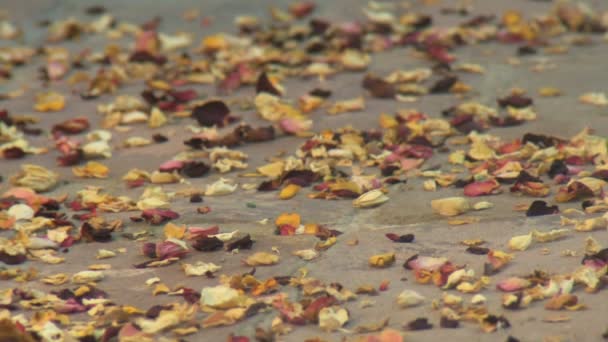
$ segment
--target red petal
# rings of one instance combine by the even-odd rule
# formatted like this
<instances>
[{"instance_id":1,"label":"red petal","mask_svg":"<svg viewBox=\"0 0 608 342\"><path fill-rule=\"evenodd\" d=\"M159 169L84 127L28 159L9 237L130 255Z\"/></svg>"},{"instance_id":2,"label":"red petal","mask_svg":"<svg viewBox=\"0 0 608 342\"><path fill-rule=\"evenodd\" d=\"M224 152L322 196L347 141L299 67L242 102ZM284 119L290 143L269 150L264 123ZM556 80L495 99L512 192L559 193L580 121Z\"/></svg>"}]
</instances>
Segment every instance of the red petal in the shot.
<instances>
[{"instance_id":1,"label":"red petal","mask_svg":"<svg viewBox=\"0 0 608 342\"><path fill-rule=\"evenodd\" d=\"M494 191L500 187L500 184L496 180L492 179L490 180L470 183L464 187L464 195L471 197L487 195L494 193Z\"/></svg>"}]
</instances>

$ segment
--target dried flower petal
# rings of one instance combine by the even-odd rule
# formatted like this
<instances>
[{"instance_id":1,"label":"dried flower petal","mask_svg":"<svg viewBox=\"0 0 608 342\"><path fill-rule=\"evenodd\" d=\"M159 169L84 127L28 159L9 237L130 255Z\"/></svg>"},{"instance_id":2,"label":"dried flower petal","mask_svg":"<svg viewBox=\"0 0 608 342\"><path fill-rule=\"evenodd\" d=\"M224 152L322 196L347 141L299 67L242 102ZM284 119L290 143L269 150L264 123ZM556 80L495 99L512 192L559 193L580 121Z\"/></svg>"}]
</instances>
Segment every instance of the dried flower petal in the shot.
<instances>
[{"instance_id":1,"label":"dried flower petal","mask_svg":"<svg viewBox=\"0 0 608 342\"><path fill-rule=\"evenodd\" d=\"M467 199L463 197L450 197L441 199L433 200L431 202L432 209L437 213L443 216L454 216L459 215L466 212L470 210L470 205Z\"/></svg>"},{"instance_id":2,"label":"dried flower petal","mask_svg":"<svg viewBox=\"0 0 608 342\"><path fill-rule=\"evenodd\" d=\"M353 201L353 206L357 208L367 208L379 206L389 200L388 196L386 196L380 189L377 189L366 192L357 198Z\"/></svg>"},{"instance_id":3,"label":"dried flower petal","mask_svg":"<svg viewBox=\"0 0 608 342\"><path fill-rule=\"evenodd\" d=\"M529 234L521 235L512 237L509 241L508 244L509 248L512 250L524 251L525 250L530 246L533 240L533 234L531 233Z\"/></svg>"},{"instance_id":4,"label":"dried flower petal","mask_svg":"<svg viewBox=\"0 0 608 342\"><path fill-rule=\"evenodd\" d=\"M249 266L267 266L277 264L279 261L279 256L275 254L266 252L257 252L244 260L244 263Z\"/></svg>"},{"instance_id":5,"label":"dried flower petal","mask_svg":"<svg viewBox=\"0 0 608 342\"><path fill-rule=\"evenodd\" d=\"M29 164L25 164L21 166L22 170L11 178L11 183L18 186L22 186L30 188L38 192L42 192L50 190L56 185L59 179L59 175L56 173L41 166Z\"/></svg>"},{"instance_id":6,"label":"dried flower petal","mask_svg":"<svg viewBox=\"0 0 608 342\"><path fill-rule=\"evenodd\" d=\"M398 295L397 300L397 304L402 308L413 307L418 305L425 301L425 297L412 290L404 290Z\"/></svg>"},{"instance_id":7,"label":"dried flower petal","mask_svg":"<svg viewBox=\"0 0 608 342\"><path fill-rule=\"evenodd\" d=\"M375 267L382 268L391 266L395 261L396 260L394 251L390 253L383 254L377 255L375 255L369 258L369 265L373 267Z\"/></svg>"}]
</instances>

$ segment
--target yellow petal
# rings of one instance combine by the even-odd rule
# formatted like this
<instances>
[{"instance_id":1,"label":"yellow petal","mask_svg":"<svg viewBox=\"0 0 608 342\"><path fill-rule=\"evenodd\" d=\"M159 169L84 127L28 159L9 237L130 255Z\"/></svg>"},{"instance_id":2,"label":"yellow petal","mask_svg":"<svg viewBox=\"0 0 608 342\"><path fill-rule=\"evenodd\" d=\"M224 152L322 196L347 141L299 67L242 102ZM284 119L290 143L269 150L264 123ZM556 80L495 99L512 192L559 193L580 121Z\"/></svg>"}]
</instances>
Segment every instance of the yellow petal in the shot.
<instances>
[{"instance_id":1,"label":"yellow petal","mask_svg":"<svg viewBox=\"0 0 608 342\"><path fill-rule=\"evenodd\" d=\"M396 259L394 254L396 253L393 252L384 254L376 255L375 255L369 258L369 262L370 266L375 267L381 268L388 267L394 263Z\"/></svg>"},{"instance_id":2,"label":"yellow petal","mask_svg":"<svg viewBox=\"0 0 608 342\"><path fill-rule=\"evenodd\" d=\"M63 109L65 105L65 97L57 92L48 92L42 93L37 94L36 98L36 102L33 108L37 111L44 112L50 112L59 111Z\"/></svg>"},{"instance_id":3,"label":"yellow petal","mask_svg":"<svg viewBox=\"0 0 608 342\"><path fill-rule=\"evenodd\" d=\"M245 263L249 266L264 266L273 265L279 262L279 256L275 254L266 252L258 252L246 258Z\"/></svg>"},{"instance_id":4,"label":"yellow petal","mask_svg":"<svg viewBox=\"0 0 608 342\"><path fill-rule=\"evenodd\" d=\"M312 249L306 249L302 250L298 250L293 252L292 254L299 257L304 260L308 261L313 259L319 256L319 254L316 250Z\"/></svg>"},{"instance_id":5,"label":"yellow petal","mask_svg":"<svg viewBox=\"0 0 608 342\"><path fill-rule=\"evenodd\" d=\"M295 213L284 213L280 215L279 215L275 221L275 226L280 227L284 225L290 225L293 227L299 227L301 223L301 219L299 214Z\"/></svg>"},{"instance_id":6,"label":"yellow petal","mask_svg":"<svg viewBox=\"0 0 608 342\"><path fill-rule=\"evenodd\" d=\"M290 184L283 188L279 194L279 198L284 200L292 198L296 195L301 188L299 185L295 184Z\"/></svg>"},{"instance_id":7,"label":"yellow petal","mask_svg":"<svg viewBox=\"0 0 608 342\"><path fill-rule=\"evenodd\" d=\"M470 206L469 202L466 198L462 197L450 197L446 198L440 199L430 201L433 210L440 215L445 216L454 216L459 215L470 210Z\"/></svg>"},{"instance_id":8,"label":"yellow petal","mask_svg":"<svg viewBox=\"0 0 608 342\"><path fill-rule=\"evenodd\" d=\"M530 234L515 236L510 239L508 245L511 250L516 250L523 251L527 249L531 244L533 240L532 238L533 236L531 232Z\"/></svg>"},{"instance_id":9,"label":"yellow petal","mask_svg":"<svg viewBox=\"0 0 608 342\"><path fill-rule=\"evenodd\" d=\"M177 239L181 239L185 236L186 227L185 225L179 226L170 222L165 225L163 231L164 229L165 238L168 239L172 238Z\"/></svg>"},{"instance_id":10,"label":"yellow petal","mask_svg":"<svg viewBox=\"0 0 608 342\"><path fill-rule=\"evenodd\" d=\"M110 171L108 167L101 163L93 161L90 161L85 165L81 167L76 167L72 168L72 171L75 176L83 178L107 178L109 171Z\"/></svg>"}]
</instances>

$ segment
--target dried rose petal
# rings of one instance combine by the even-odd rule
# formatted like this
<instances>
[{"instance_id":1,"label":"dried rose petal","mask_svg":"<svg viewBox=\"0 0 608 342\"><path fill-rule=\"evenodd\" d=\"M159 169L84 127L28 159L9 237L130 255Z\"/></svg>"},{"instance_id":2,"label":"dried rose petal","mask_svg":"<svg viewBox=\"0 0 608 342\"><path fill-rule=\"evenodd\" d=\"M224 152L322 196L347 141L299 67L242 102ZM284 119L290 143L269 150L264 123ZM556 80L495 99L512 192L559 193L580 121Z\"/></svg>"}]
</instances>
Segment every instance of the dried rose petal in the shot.
<instances>
[{"instance_id":1,"label":"dried rose petal","mask_svg":"<svg viewBox=\"0 0 608 342\"><path fill-rule=\"evenodd\" d=\"M209 101L202 105L195 107L192 112L192 117L196 119L201 126L210 127L214 126L221 127L225 126L228 122L229 118L230 110L226 104L223 101L215 100L213 101Z\"/></svg>"},{"instance_id":2,"label":"dried rose petal","mask_svg":"<svg viewBox=\"0 0 608 342\"><path fill-rule=\"evenodd\" d=\"M189 240L195 240L199 238L206 237L210 235L214 235L219 233L219 226L213 226L205 228L197 227L187 227L186 238Z\"/></svg>"},{"instance_id":3,"label":"dried rose petal","mask_svg":"<svg viewBox=\"0 0 608 342\"><path fill-rule=\"evenodd\" d=\"M75 117L77 118L72 118L55 125L52 128L52 133L55 134L61 133L64 134L79 134L90 128L89 120L85 117Z\"/></svg>"},{"instance_id":4,"label":"dried rose petal","mask_svg":"<svg viewBox=\"0 0 608 342\"><path fill-rule=\"evenodd\" d=\"M373 97L384 98L392 98L395 96L396 92L394 85L380 78L371 75L367 75L364 79L362 84L364 89L368 90Z\"/></svg>"},{"instance_id":5,"label":"dried rose petal","mask_svg":"<svg viewBox=\"0 0 608 342\"><path fill-rule=\"evenodd\" d=\"M252 240L250 234L246 234L241 237L238 237L230 240L226 242L224 248L228 251L232 251L236 249L240 250L251 249L255 241Z\"/></svg>"},{"instance_id":6,"label":"dried rose petal","mask_svg":"<svg viewBox=\"0 0 608 342\"><path fill-rule=\"evenodd\" d=\"M520 94L512 94L503 98L499 98L497 101L500 106L504 107L523 108L531 106L533 104L533 100L530 98Z\"/></svg>"},{"instance_id":7,"label":"dried rose petal","mask_svg":"<svg viewBox=\"0 0 608 342\"><path fill-rule=\"evenodd\" d=\"M316 6L314 2L310 1L299 1L293 3L289 5L289 12L295 17L299 19L307 16L314 11L314 10Z\"/></svg>"},{"instance_id":8,"label":"dried rose petal","mask_svg":"<svg viewBox=\"0 0 608 342\"><path fill-rule=\"evenodd\" d=\"M438 270L449 261L445 258L439 258L423 256L414 255L407 260L404 265L405 268L416 271L417 270L422 270L433 271Z\"/></svg>"},{"instance_id":9,"label":"dried rose petal","mask_svg":"<svg viewBox=\"0 0 608 342\"><path fill-rule=\"evenodd\" d=\"M394 242L405 243L410 243L414 241L414 234L397 235L397 234L392 233L388 233L384 235L389 239Z\"/></svg>"},{"instance_id":10,"label":"dried rose petal","mask_svg":"<svg viewBox=\"0 0 608 342\"><path fill-rule=\"evenodd\" d=\"M171 241L167 240L156 244L156 255L159 260L163 260L171 258L183 258L189 251L185 249L184 245Z\"/></svg>"},{"instance_id":11,"label":"dried rose petal","mask_svg":"<svg viewBox=\"0 0 608 342\"><path fill-rule=\"evenodd\" d=\"M152 224L160 224L167 221L179 218L180 215L178 213L171 210L161 209L147 209L142 211L141 217L148 222Z\"/></svg>"},{"instance_id":12,"label":"dried rose petal","mask_svg":"<svg viewBox=\"0 0 608 342\"><path fill-rule=\"evenodd\" d=\"M282 95L281 91L276 87L268 77L268 75L264 72L262 72L258 78L256 85L256 94L263 92L265 92L269 93L273 95L280 96Z\"/></svg>"},{"instance_id":13,"label":"dried rose petal","mask_svg":"<svg viewBox=\"0 0 608 342\"><path fill-rule=\"evenodd\" d=\"M216 237L202 236L196 238L192 243L193 248L199 251L208 252L218 250L224 247L224 242Z\"/></svg>"},{"instance_id":14,"label":"dried rose petal","mask_svg":"<svg viewBox=\"0 0 608 342\"><path fill-rule=\"evenodd\" d=\"M159 167L159 171L164 172L173 172L173 171L182 169L185 163L185 162L178 160L171 160L161 164Z\"/></svg>"},{"instance_id":15,"label":"dried rose petal","mask_svg":"<svg viewBox=\"0 0 608 342\"><path fill-rule=\"evenodd\" d=\"M499 282L496 286L497 289L506 292L513 292L520 291L530 286L531 282L525 279L517 277L510 277Z\"/></svg>"},{"instance_id":16,"label":"dried rose petal","mask_svg":"<svg viewBox=\"0 0 608 342\"><path fill-rule=\"evenodd\" d=\"M427 318L417 318L405 324L404 328L407 330L415 331L420 330L425 330L432 329L433 325L433 324L429 323Z\"/></svg>"},{"instance_id":17,"label":"dried rose petal","mask_svg":"<svg viewBox=\"0 0 608 342\"><path fill-rule=\"evenodd\" d=\"M539 200L535 200L528 208L526 212L526 216L531 217L537 216L550 215L560 213L557 205L550 206L544 201Z\"/></svg>"},{"instance_id":18,"label":"dried rose petal","mask_svg":"<svg viewBox=\"0 0 608 342\"><path fill-rule=\"evenodd\" d=\"M209 165L208 165L203 162L195 162L194 161L190 162L184 163L182 169L181 167L180 173L188 177L192 178L196 178L201 177L208 173L210 169Z\"/></svg>"},{"instance_id":19,"label":"dried rose petal","mask_svg":"<svg viewBox=\"0 0 608 342\"><path fill-rule=\"evenodd\" d=\"M309 304L306 308L301 316L310 322L317 322L319 313L323 308L331 306L339 302L337 300L334 296L324 296L318 298Z\"/></svg>"},{"instance_id":20,"label":"dried rose petal","mask_svg":"<svg viewBox=\"0 0 608 342\"><path fill-rule=\"evenodd\" d=\"M496 193L497 189L499 189L500 185L495 179L485 181L475 182L469 184L464 187L464 195L471 197L479 196L488 195Z\"/></svg>"}]
</instances>

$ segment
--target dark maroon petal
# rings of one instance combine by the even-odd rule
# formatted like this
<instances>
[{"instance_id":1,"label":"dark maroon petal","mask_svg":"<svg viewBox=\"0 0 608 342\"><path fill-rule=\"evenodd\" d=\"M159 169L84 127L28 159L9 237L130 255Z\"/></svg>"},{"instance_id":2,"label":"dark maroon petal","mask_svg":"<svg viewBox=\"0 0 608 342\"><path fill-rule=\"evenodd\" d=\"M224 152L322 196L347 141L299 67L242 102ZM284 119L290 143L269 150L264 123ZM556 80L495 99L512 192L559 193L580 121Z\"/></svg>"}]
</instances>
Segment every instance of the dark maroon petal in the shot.
<instances>
[{"instance_id":1,"label":"dark maroon petal","mask_svg":"<svg viewBox=\"0 0 608 342\"><path fill-rule=\"evenodd\" d=\"M199 194L195 194L191 196L189 200L191 204L192 203L199 203L203 202L203 197Z\"/></svg>"},{"instance_id":2,"label":"dark maroon petal","mask_svg":"<svg viewBox=\"0 0 608 342\"><path fill-rule=\"evenodd\" d=\"M62 122L53 126L52 131L53 134L61 133L70 135L74 134L78 134L90 128L89 120L85 117L75 117L77 118L72 118Z\"/></svg>"},{"instance_id":3,"label":"dark maroon petal","mask_svg":"<svg viewBox=\"0 0 608 342\"><path fill-rule=\"evenodd\" d=\"M427 318L417 318L405 324L405 329L414 331L419 330L425 330L432 329L433 325L429 323Z\"/></svg>"},{"instance_id":4,"label":"dark maroon petal","mask_svg":"<svg viewBox=\"0 0 608 342\"><path fill-rule=\"evenodd\" d=\"M458 320L454 320L444 316L442 316L440 320L440 327L443 328L451 328L449 329L458 328L459 326L459 322Z\"/></svg>"},{"instance_id":5,"label":"dark maroon petal","mask_svg":"<svg viewBox=\"0 0 608 342\"><path fill-rule=\"evenodd\" d=\"M323 98L325 99L330 97L333 91L325 89L315 88L309 92L310 95Z\"/></svg>"},{"instance_id":6,"label":"dark maroon petal","mask_svg":"<svg viewBox=\"0 0 608 342\"><path fill-rule=\"evenodd\" d=\"M114 231L114 227L95 227L91 224L85 220L81 226L80 233L83 239L87 242L110 242L112 239L112 232Z\"/></svg>"},{"instance_id":7,"label":"dark maroon petal","mask_svg":"<svg viewBox=\"0 0 608 342\"><path fill-rule=\"evenodd\" d=\"M57 158L58 165L63 166L71 166L79 164L80 162L84 160L84 156L83 152L79 149L74 150L68 153L58 157Z\"/></svg>"},{"instance_id":8,"label":"dark maroon petal","mask_svg":"<svg viewBox=\"0 0 608 342\"><path fill-rule=\"evenodd\" d=\"M245 142L249 142L254 143L261 142L270 141L275 139L275 130L273 126L269 126L261 127L254 128L248 125L244 125L237 128L239 134Z\"/></svg>"},{"instance_id":9,"label":"dark maroon petal","mask_svg":"<svg viewBox=\"0 0 608 342\"><path fill-rule=\"evenodd\" d=\"M409 243L413 242L415 238L414 234L397 235L397 234L392 233L388 233L384 235L389 239L394 242L403 243Z\"/></svg>"},{"instance_id":10,"label":"dark maroon petal","mask_svg":"<svg viewBox=\"0 0 608 342\"><path fill-rule=\"evenodd\" d=\"M23 263L27 260L27 256L24 254L10 255L4 251L0 251L0 262L2 262L8 265L15 265Z\"/></svg>"},{"instance_id":11,"label":"dark maroon petal","mask_svg":"<svg viewBox=\"0 0 608 342\"><path fill-rule=\"evenodd\" d=\"M208 165L203 162L186 162L182 168L181 167L180 173L186 176L187 177L194 178L198 178L203 176L209 172L210 168Z\"/></svg>"},{"instance_id":12,"label":"dark maroon petal","mask_svg":"<svg viewBox=\"0 0 608 342\"><path fill-rule=\"evenodd\" d=\"M246 235L239 237L236 238L227 242L226 243L224 247L226 251L231 251L235 249L240 249L238 250L247 249L251 249L253 245L254 242L249 234L246 234Z\"/></svg>"},{"instance_id":13,"label":"dark maroon petal","mask_svg":"<svg viewBox=\"0 0 608 342\"><path fill-rule=\"evenodd\" d=\"M560 139L546 135L530 133L525 133L522 139L522 144L525 145L528 141L536 145L541 148L545 148L557 145L560 143Z\"/></svg>"},{"instance_id":14,"label":"dark maroon petal","mask_svg":"<svg viewBox=\"0 0 608 342\"><path fill-rule=\"evenodd\" d=\"M534 101L530 98L522 95L517 94L513 94L511 95L503 98L499 98L497 101L500 106L504 108L505 107L524 108L532 105Z\"/></svg>"},{"instance_id":15,"label":"dark maroon petal","mask_svg":"<svg viewBox=\"0 0 608 342\"><path fill-rule=\"evenodd\" d=\"M380 78L370 75L366 75L363 81L363 88L370 92L373 97L384 98L394 98L396 91L394 85Z\"/></svg>"},{"instance_id":16,"label":"dark maroon petal","mask_svg":"<svg viewBox=\"0 0 608 342\"><path fill-rule=\"evenodd\" d=\"M499 118L494 117L490 118L491 123L495 126L502 127L512 127L520 125L524 123L526 121L518 119L510 116L508 117L497 117Z\"/></svg>"},{"instance_id":17,"label":"dark maroon petal","mask_svg":"<svg viewBox=\"0 0 608 342\"><path fill-rule=\"evenodd\" d=\"M141 253L145 256L151 258L155 258L157 257L156 250L156 243L151 242L147 242L143 244L141 248Z\"/></svg>"},{"instance_id":18,"label":"dark maroon petal","mask_svg":"<svg viewBox=\"0 0 608 342\"><path fill-rule=\"evenodd\" d=\"M209 127L214 126L223 127L226 123L226 119L229 115L230 111L227 105L223 101L215 100L214 101L210 101L200 106L196 106L193 110L192 115L198 122L202 126Z\"/></svg>"},{"instance_id":19,"label":"dark maroon petal","mask_svg":"<svg viewBox=\"0 0 608 342\"><path fill-rule=\"evenodd\" d=\"M360 196L360 194L350 190L344 189L339 189L341 190L336 190L332 191L333 194L339 197L346 198L356 198Z\"/></svg>"},{"instance_id":20,"label":"dark maroon petal","mask_svg":"<svg viewBox=\"0 0 608 342\"><path fill-rule=\"evenodd\" d=\"M300 186L305 187L309 186L315 181L319 178L319 175L310 170L291 170L282 176L282 183L296 184Z\"/></svg>"},{"instance_id":21,"label":"dark maroon petal","mask_svg":"<svg viewBox=\"0 0 608 342\"><path fill-rule=\"evenodd\" d=\"M568 175L569 171L567 166L564 162L564 161L560 159L555 159L552 163L548 173L551 178L555 178L558 175ZM597 170L593 175L593 177L604 179L600 177L595 177L598 172ZM605 174L607 177L608 180L608 170L606 170Z\"/></svg>"},{"instance_id":22,"label":"dark maroon petal","mask_svg":"<svg viewBox=\"0 0 608 342\"><path fill-rule=\"evenodd\" d=\"M11 148L4 149L2 152L4 158L9 159L19 159L24 157L26 153L20 148L18 147L9 147Z\"/></svg>"},{"instance_id":23,"label":"dark maroon petal","mask_svg":"<svg viewBox=\"0 0 608 342\"><path fill-rule=\"evenodd\" d=\"M205 236L195 240L192 244L193 248L199 251L208 252L217 250L222 249L224 245L223 242L216 237L209 237Z\"/></svg>"},{"instance_id":24,"label":"dark maroon petal","mask_svg":"<svg viewBox=\"0 0 608 342\"><path fill-rule=\"evenodd\" d=\"M448 93L451 88L458 80L458 76L448 76L439 80L430 87L429 92L432 94Z\"/></svg>"},{"instance_id":25,"label":"dark maroon petal","mask_svg":"<svg viewBox=\"0 0 608 342\"><path fill-rule=\"evenodd\" d=\"M183 293L182 295L184 299L187 302L191 304L198 303L201 295L199 291L196 291L190 288L182 288Z\"/></svg>"},{"instance_id":26,"label":"dark maroon petal","mask_svg":"<svg viewBox=\"0 0 608 342\"><path fill-rule=\"evenodd\" d=\"M485 247L473 246L471 246L466 249L466 252L476 255L486 255L489 253L490 249Z\"/></svg>"},{"instance_id":27,"label":"dark maroon petal","mask_svg":"<svg viewBox=\"0 0 608 342\"><path fill-rule=\"evenodd\" d=\"M537 216L550 215L559 213L558 205L548 206L546 202L541 200L535 200L529 207L526 212L526 216L530 217Z\"/></svg>"},{"instance_id":28,"label":"dark maroon petal","mask_svg":"<svg viewBox=\"0 0 608 342\"><path fill-rule=\"evenodd\" d=\"M258 94L264 92L274 95L278 96L282 96L281 95L280 91L276 88L270 80L265 72L262 72L258 78L256 85L256 93Z\"/></svg>"},{"instance_id":29,"label":"dark maroon petal","mask_svg":"<svg viewBox=\"0 0 608 342\"><path fill-rule=\"evenodd\" d=\"M158 55L154 55L147 51L134 51L129 58L130 63L131 62L140 63L150 62L158 65L162 65L166 63L167 62L167 58L163 56Z\"/></svg>"},{"instance_id":30,"label":"dark maroon petal","mask_svg":"<svg viewBox=\"0 0 608 342\"><path fill-rule=\"evenodd\" d=\"M168 137L162 134L158 133L152 136L153 141L156 143L164 143L168 141L169 139Z\"/></svg>"},{"instance_id":31,"label":"dark maroon petal","mask_svg":"<svg viewBox=\"0 0 608 342\"><path fill-rule=\"evenodd\" d=\"M259 191L272 191L276 190L281 186L281 182L278 180L271 180L267 181L261 182L257 189Z\"/></svg>"}]
</instances>

